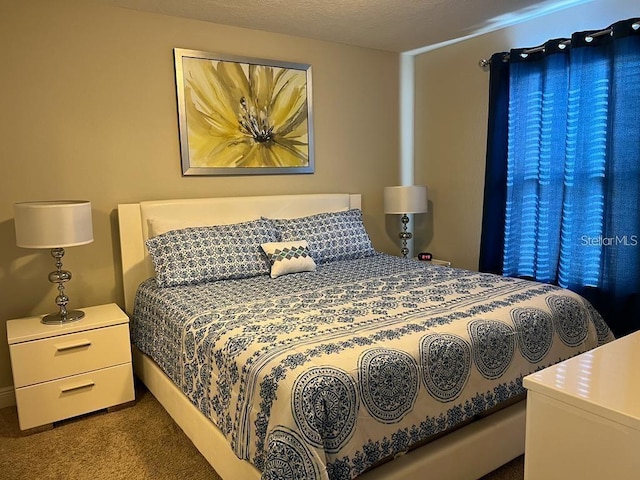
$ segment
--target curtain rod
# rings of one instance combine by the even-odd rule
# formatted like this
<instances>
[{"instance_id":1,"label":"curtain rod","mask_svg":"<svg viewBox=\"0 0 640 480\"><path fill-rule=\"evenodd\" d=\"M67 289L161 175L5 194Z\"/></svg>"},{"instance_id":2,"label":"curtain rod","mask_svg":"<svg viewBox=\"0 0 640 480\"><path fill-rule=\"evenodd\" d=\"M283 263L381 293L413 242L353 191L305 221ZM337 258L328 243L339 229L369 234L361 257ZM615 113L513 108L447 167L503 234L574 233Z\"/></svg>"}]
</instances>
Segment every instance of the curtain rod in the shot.
<instances>
[{"instance_id":1,"label":"curtain rod","mask_svg":"<svg viewBox=\"0 0 640 480\"><path fill-rule=\"evenodd\" d=\"M610 26L609 28L589 34L585 36L585 41L589 43L595 38L606 35L613 34L613 30ZM545 45L534 47L522 51L522 55L527 55L533 53L540 52L545 50ZM491 63L490 59L483 58L477 63L484 71L488 71ZM559 42L559 48L563 49L571 45L571 40L569 39ZM635 30L640 29L640 22L632 23L631 27ZM510 54L506 52L503 58L504 63L509 60Z\"/></svg>"}]
</instances>

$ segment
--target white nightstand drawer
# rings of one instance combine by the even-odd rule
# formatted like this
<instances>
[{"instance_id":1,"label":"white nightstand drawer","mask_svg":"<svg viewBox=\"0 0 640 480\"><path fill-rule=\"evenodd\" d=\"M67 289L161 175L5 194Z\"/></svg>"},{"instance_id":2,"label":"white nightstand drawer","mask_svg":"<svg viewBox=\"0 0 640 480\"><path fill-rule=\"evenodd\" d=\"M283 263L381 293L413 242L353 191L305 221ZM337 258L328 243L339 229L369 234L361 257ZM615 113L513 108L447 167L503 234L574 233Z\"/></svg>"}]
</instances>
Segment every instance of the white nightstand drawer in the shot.
<instances>
[{"instance_id":1,"label":"white nightstand drawer","mask_svg":"<svg viewBox=\"0 0 640 480\"><path fill-rule=\"evenodd\" d=\"M13 370L14 386L18 388L33 384L115 365L131 362L128 323L102 328L10 345L10 352Z\"/></svg>"},{"instance_id":2,"label":"white nightstand drawer","mask_svg":"<svg viewBox=\"0 0 640 480\"><path fill-rule=\"evenodd\" d=\"M131 362L124 364L53 381L16 389L16 399L20 407L18 413L20 428L23 430L46 424L134 400L134 393Z\"/></svg>"}]
</instances>

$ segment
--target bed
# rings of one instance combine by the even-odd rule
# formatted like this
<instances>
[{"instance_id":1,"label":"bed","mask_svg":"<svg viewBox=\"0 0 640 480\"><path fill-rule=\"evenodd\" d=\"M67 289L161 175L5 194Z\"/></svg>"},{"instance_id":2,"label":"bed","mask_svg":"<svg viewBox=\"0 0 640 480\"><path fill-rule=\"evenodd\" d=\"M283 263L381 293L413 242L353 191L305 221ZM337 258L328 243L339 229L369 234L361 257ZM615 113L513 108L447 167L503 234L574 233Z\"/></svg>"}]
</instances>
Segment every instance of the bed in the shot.
<instances>
[{"instance_id":1,"label":"bed","mask_svg":"<svg viewBox=\"0 0 640 480\"><path fill-rule=\"evenodd\" d=\"M614 339L598 313L581 297L553 286L433 265L374 252L362 223L360 194L318 194L152 201L118 206L125 308L131 318L135 372L223 479L330 478L378 479L424 477L443 479L478 478L524 452L525 403L522 376Z\"/></svg>"}]
</instances>

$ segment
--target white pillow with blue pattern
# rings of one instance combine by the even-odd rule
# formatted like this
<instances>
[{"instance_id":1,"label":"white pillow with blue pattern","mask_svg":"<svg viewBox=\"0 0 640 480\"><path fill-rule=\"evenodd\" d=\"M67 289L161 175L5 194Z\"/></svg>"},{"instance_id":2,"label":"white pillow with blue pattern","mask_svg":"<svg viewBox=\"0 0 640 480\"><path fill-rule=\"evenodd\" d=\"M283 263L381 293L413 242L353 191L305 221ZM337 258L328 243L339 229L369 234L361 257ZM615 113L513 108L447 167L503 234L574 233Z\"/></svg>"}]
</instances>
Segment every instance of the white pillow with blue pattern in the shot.
<instances>
[{"instance_id":1,"label":"white pillow with blue pattern","mask_svg":"<svg viewBox=\"0 0 640 480\"><path fill-rule=\"evenodd\" d=\"M309 216L290 219L272 219L280 233L280 241L287 242L302 238L308 242L309 250L314 261L318 265L335 261L362 258L376 254L362 221L362 212L358 209L352 209L347 211L322 213Z\"/></svg>"},{"instance_id":2,"label":"white pillow with blue pattern","mask_svg":"<svg viewBox=\"0 0 640 480\"><path fill-rule=\"evenodd\" d=\"M170 231L149 239L146 244L154 265L157 283L161 287L196 284L227 279L237 279L270 274L270 266L261 249L261 244L278 240L278 232L273 222L267 219L258 219L252 221L235 224L199 227L193 227Z\"/></svg>"},{"instance_id":3,"label":"white pillow with blue pattern","mask_svg":"<svg viewBox=\"0 0 640 480\"><path fill-rule=\"evenodd\" d=\"M305 240L298 240L289 242L271 242L260 245L267 256L271 265L270 277L275 279L285 274L315 271L317 266L310 254L307 241Z\"/></svg>"}]
</instances>

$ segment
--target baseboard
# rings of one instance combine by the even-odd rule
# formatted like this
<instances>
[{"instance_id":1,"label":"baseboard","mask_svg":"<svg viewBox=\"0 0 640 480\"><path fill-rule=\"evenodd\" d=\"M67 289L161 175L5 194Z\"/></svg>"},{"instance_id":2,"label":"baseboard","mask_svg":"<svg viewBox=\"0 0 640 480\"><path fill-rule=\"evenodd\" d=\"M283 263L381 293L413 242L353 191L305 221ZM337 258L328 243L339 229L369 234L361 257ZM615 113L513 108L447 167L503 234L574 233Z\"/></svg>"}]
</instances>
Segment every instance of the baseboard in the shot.
<instances>
[{"instance_id":1,"label":"baseboard","mask_svg":"<svg viewBox=\"0 0 640 480\"><path fill-rule=\"evenodd\" d=\"M4 387L0 388L0 408L10 407L16 405L15 393L13 386Z\"/></svg>"}]
</instances>

